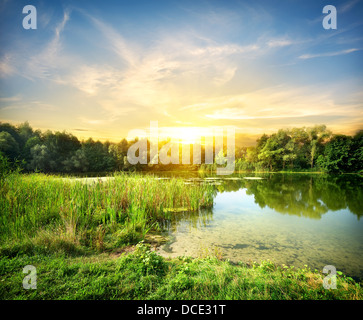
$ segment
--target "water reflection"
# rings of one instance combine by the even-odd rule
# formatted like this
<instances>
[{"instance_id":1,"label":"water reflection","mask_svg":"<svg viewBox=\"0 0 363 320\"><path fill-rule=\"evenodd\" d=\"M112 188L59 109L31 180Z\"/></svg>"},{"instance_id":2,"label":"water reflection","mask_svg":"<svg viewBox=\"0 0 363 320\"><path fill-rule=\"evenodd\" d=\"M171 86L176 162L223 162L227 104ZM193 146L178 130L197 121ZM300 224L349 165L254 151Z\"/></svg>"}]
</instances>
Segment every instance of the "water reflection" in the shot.
<instances>
[{"instance_id":1,"label":"water reflection","mask_svg":"<svg viewBox=\"0 0 363 320\"><path fill-rule=\"evenodd\" d=\"M219 193L237 191L244 188L247 189L247 194L254 195L256 204L263 208L267 206L283 214L288 214L318 219L329 210L334 211L345 209L356 215L359 220L363 213L363 177L359 175L349 175L297 174L280 174L276 173L260 174L235 174L227 177L185 172L162 172L157 174L163 177L181 177L185 179L187 184L192 183L208 183L214 185ZM249 179L251 178L263 178L261 179Z\"/></svg>"},{"instance_id":2,"label":"water reflection","mask_svg":"<svg viewBox=\"0 0 363 320\"><path fill-rule=\"evenodd\" d=\"M219 193L236 191L245 187L247 195L253 195L256 204L261 208L269 207L279 213L300 216L315 219L320 219L322 215L329 211L334 211L347 209L357 217L358 221L363 214L363 178L356 175L351 175L333 176L327 175L283 174L271 174L267 175L261 175L265 179L256 180L244 179L243 175L235 176L239 179L218 179L219 183L216 187Z\"/></svg>"},{"instance_id":3,"label":"water reflection","mask_svg":"<svg viewBox=\"0 0 363 320\"><path fill-rule=\"evenodd\" d=\"M302 267L306 264L313 268L322 269L325 265L332 264L338 269L354 277L363 278L363 222L360 218L363 214L363 177L355 175L342 175L338 176L305 174L272 174L246 175L241 174L225 177L202 176L184 177L187 184L209 183L215 186L216 194L213 208L194 213L186 212L175 213L165 225L165 229L171 239L166 246L160 248L159 252L168 256L190 255L197 257L202 247L220 247L224 256L232 261L257 261L269 259L281 264L283 263Z\"/></svg>"},{"instance_id":4,"label":"water reflection","mask_svg":"<svg viewBox=\"0 0 363 320\"><path fill-rule=\"evenodd\" d=\"M203 208L196 212L182 212L172 213L171 219L163 221L164 224L162 226L163 229L172 232L177 232L189 231L193 228L205 228L209 226L213 220L213 208ZM183 222L182 227L180 222Z\"/></svg>"}]
</instances>

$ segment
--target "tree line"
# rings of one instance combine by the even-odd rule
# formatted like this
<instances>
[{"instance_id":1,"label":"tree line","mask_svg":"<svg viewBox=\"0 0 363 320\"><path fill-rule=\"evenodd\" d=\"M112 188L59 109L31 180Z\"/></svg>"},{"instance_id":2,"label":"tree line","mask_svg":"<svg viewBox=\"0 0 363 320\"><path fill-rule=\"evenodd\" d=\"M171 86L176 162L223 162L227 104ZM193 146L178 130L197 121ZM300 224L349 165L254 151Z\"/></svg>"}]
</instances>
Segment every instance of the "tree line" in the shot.
<instances>
[{"instance_id":1,"label":"tree line","mask_svg":"<svg viewBox=\"0 0 363 320\"><path fill-rule=\"evenodd\" d=\"M318 125L311 127L307 127L287 129L281 129L276 133L269 135L263 134L257 141L256 146L238 149L236 156L236 170L267 170L272 171L281 170L295 170L318 171L337 173L350 172L360 172L363 168L363 130L358 131L354 136L349 136L341 134L334 134L324 125Z\"/></svg>"},{"instance_id":2,"label":"tree line","mask_svg":"<svg viewBox=\"0 0 363 320\"><path fill-rule=\"evenodd\" d=\"M91 138L81 141L71 133L34 130L27 121L17 126L8 123L0 123L0 156L11 163L18 163L24 171L30 172L61 173L77 173L140 170L171 170L177 168L186 168L186 165L146 165L142 164L132 165L127 161L127 151L138 139L131 141L124 139L117 143L96 141ZM235 158L235 170L246 171L252 171L261 170L266 171L297 170L320 171L337 173L348 172L359 172L363 170L363 129L352 136L334 134L323 125L318 125L313 127L308 127L288 129L281 129L270 135L264 134L257 141L255 146L249 147L236 147ZM203 164L205 151L202 145L202 165L189 165L187 170L214 170L217 166ZM159 146L164 145L168 141L162 141Z\"/></svg>"}]
</instances>

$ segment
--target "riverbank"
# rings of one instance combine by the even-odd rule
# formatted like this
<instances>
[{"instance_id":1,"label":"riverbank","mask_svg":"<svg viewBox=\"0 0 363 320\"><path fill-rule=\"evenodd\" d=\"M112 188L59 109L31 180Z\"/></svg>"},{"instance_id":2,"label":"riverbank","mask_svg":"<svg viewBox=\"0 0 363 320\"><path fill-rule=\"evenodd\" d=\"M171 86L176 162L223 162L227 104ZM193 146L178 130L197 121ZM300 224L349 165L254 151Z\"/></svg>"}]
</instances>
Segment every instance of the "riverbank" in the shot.
<instances>
[{"instance_id":1,"label":"riverbank","mask_svg":"<svg viewBox=\"0 0 363 320\"><path fill-rule=\"evenodd\" d=\"M325 275L307 268L297 269L286 266L278 266L269 261L247 265L242 263L235 265L211 255L199 258L181 257L174 259L166 259L149 250L145 244L139 244L135 249L121 254L114 254L104 253L79 256L49 255L45 254L35 255L20 255L12 257L2 255L0 259L0 271L1 277L0 298L4 300L11 299L40 299L53 300L60 299L107 300L111 299L172 300L188 299L193 300L298 300L304 299L311 300L363 300L363 288L352 279L338 272L336 280L336 289L324 289L323 283ZM22 272L24 265L32 265L36 268L37 284L36 289L24 289L22 284L25 276Z\"/></svg>"}]
</instances>

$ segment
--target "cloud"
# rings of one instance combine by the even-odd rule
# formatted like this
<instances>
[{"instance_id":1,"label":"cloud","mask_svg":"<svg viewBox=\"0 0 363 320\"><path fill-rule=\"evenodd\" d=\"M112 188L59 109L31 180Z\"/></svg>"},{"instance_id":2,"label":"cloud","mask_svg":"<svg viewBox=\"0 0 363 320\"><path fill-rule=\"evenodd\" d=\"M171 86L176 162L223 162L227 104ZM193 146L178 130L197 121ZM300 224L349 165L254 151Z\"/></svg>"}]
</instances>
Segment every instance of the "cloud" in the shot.
<instances>
[{"instance_id":1,"label":"cloud","mask_svg":"<svg viewBox=\"0 0 363 320\"><path fill-rule=\"evenodd\" d=\"M337 119L346 118L357 117L362 104L357 104L355 99L348 103L346 99L334 95L335 90L333 87L329 89L320 87L319 88L311 86L307 87L296 88L286 85L282 85L249 92L239 95L221 96L203 100L203 102L193 104L182 107L181 111L188 111L189 117L199 117L212 123L221 123L225 124L238 122L244 125L246 130L251 127L256 129L258 126L269 127L273 124L280 126L292 125L292 123L304 123L325 122L337 121ZM344 104L338 99L343 99Z\"/></svg>"},{"instance_id":2,"label":"cloud","mask_svg":"<svg viewBox=\"0 0 363 320\"><path fill-rule=\"evenodd\" d=\"M0 77L4 77L12 75L15 73L16 73L16 69L14 67L12 62L13 58L13 56L9 54L6 54L1 58L0 63Z\"/></svg>"},{"instance_id":3,"label":"cloud","mask_svg":"<svg viewBox=\"0 0 363 320\"><path fill-rule=\"evenodd\" d=\"M89 15L87 15L98 29L104 36L108 43L110 48L121 58L130 66L135 66L139 61L137 50L133 49L130 44L125 40L123 36L118 33L115 29L103 22L101 20Z\"/></svg>"},{"instance_id":4,"label":"cloud","mask_svg":"<svg viewBox=\"0 0 363 320\"><path fill-rule=\"evenodd\" d=\"M34 46L34 39L30 37L20 40L15 36L11 48L0 60L0 76L5 78L9 76L17 75L32 81L36 81L38 79L45 79L55 81L59 80L59 76L57 72L65 68L68 68L70 64L70 60L64 52L62 52L62 46L61 35L70 18L70 11L64 10L62 20L55 26L52 36L48 39L41 36L37 40ZM39 19L42 21L50 16L45 12L39 15L44 18ZM41 41L45 41L43 45L40 45ZM48 24L45 20L43 24Z\"/></svg>"},{"instance_id":5,"label":"cloud","mask_svg":"<svg viewBox=\"0 0 363 320\"><path fill-rule=\"evenodd\" d=\"M39 100L30 100L25 102L21 96L13 96L15 97L2 98L0 99L0 103L4 106L0 106L2 111L13 110L35 110L43 112L46 111L52 111L56 110L56 107L52 104Z\"/></svg>"},{"instance_id":6,"label":"cloud","mask_svg":"<svg viewBox=\"0 0 363 320\"><path fill-rule=\"evenodd\" d=\"M344 3L337 9L338 13L345 13L351 10L359 1L360 0L353 0L349 1L345 3Z\"/></svg>"},{"instance_id":7,"label":"cloud","mask_svg":"<svg viewBox=\"0 0 363 320\"><path fill-rule=\"evenodd\" d=\"M235 120L241 120L274 119L294 118L311 116L320 114L320 112L314 112L302 110L304 111L299 112L292 114L267 115L265 115L251 116L246 114L245 111L237 108L227 108L218 110L211 114L207 114L206 117L214 119ZM273 110L271 109L264 109L267 110Z\"/></svg>"},{"instance_id":8,"label":"cloud","mask_svg":"<svg viewBox=\"0 0 363 320\"><path fill-rule=\"evenodd\" d=\"M305 54L298 57L299 59L303 59L303 60L322 57L327 57L334 56L343 55L358 51L362 50L363 49L352 48L350 49L343 50L341 51L331 52L316 54Z\"/></svg>"},{"instance_id":9,"label":"cloud","mask_svg":"<svg viewBox=\"0 0 363 320\"><path fill-rule=\"evenodd\" d=\"M6 102L4 103L11 102L17 102L22 100L22 97L19 95L15 95L17 96L6 97L2 97L0 98L0 102Z\"/></svg>"},{"instance_id":10,"label":"cloud","mask_svg":"<svg viewBox=\"0 0 363 320\"><path fill-rule=\"evenodd\" d=\"M66 77L64 84L70 84L80 90L90 95L95 95L104 87L112 87L116 83L123 77L107 65L88 65L84 64L77 67L75 71L70 75Z\"/></svg>"},{"instance_id":11,"label":"cloud","mask_svg":"<svg viewBox=\"0 0 363 320\"><path fill-rule=\"evenodd\" d=\"M64 54L63 56L61 51L62 49L61 34L70 18L70 12L66 10L63 15L62 21L56 25L52 39L48 42L46 46L38 53L31 55L26 61L25 68L21 72L23 76L31 80L39 78L57 80L57 71L69 66L69 61Z\"/></svg>"},{"instance_id":12,"label":"cloud","mask_svg":"<svg viewBox=\"0 0 363 320\"><path fill-rule=\"evenodd\" d=\"M83 123L89 125L101 125L107 123L103 120L97 119L91 119L84 117L79 117L79 120Z\"/></svg>"},{"instance_id":13,"label":"cloud","mask_svg":"<svg viewBox=\"0 0 363 320\"><path fill-rule=\"evenodd\" d=\"M254 44L243 46L235 44L224 44L222 45L218 45L203 47L198 47L192 48L190 52L192 56L195 55L206 55L211 57L218 56L227 56L237 54L242 54L254 52L258 51L260 48L258 45Z\"/></svg>"},{"instance_id":14,"label":"cloud","mask_svg":"<svg viewBox=\"0 0 363 320\"><path fill-rule=\"evenodd\" d=\"M246 57L251 58L251 54L258 53L261 48L255 44L243 46L231 43L217 43L195 32L183 31L174 33L172 38L169 33L158 32L151 44L140 46L125 38L118 30L97 18L85 14L103 37L98 44L101 49L115 53L117 58L124 64L91 63L84 63L73 67L59 82L74 87L90 96L94 96L103 110L113 115L124 115L124 110L133 111L138 106L151 109L160 114L165 114L167 107L180 104L178 100L186 86L197 92L203 88L216 87L221 87L233 78L239 67L237 62L230 59L232 57Z\"/></svg>"},{"instance_id":15,"label":"cloud","mask_svg":"<svg viewBox=\"0 0 363 320\"><path fill-rule=\"evenodd\" d=\"M280 39L272 39L267 42L267 46L273 48L278 47L282 47L289 46L295 43L293 41L289 39L282 38Z\"/></svg>"}]
</instances>

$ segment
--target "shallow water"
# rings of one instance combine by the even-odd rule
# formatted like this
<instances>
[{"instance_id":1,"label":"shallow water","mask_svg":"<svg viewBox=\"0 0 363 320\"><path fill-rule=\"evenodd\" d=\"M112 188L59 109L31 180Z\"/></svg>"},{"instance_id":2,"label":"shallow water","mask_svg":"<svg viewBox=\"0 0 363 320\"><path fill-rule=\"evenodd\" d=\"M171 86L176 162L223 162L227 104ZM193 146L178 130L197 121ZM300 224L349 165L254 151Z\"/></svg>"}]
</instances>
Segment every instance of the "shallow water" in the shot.
<instances>
[{"instance_id":1,"label":"shallow water","mask_svg":"<svg viewBox=\"0 0 363 320\"><path fill-rule=\"evenodd\" d=\"M336 269L358 279L363 279L363 178L355 175L334 176L299 174L267 174L265 175L236 175L224 177L215 177L186 179L186 183L212 183L217 190L213 208L195 213L177 213L167 226L166 231L170 241L158 249L159 254L166 256L199 256L208 250L218 253L234 262L260 261L269 259L277 263L302 267L307 264L311 269L322 270L325 265L334 265Z\"/></svg>"}]
</instances>

